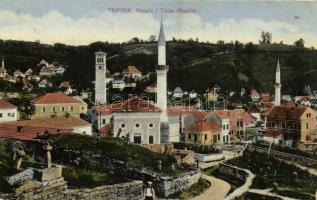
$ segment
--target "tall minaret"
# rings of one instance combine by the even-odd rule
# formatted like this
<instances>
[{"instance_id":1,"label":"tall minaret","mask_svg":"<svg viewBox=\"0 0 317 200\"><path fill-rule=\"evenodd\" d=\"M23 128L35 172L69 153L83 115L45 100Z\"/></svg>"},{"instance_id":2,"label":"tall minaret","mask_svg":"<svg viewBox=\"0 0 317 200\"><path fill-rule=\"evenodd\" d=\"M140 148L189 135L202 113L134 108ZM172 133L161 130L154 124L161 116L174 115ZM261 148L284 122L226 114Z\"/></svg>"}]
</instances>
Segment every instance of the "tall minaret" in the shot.
<instances>
[{"instance_id":1,"label":"tall minaret","mask_svg":"<svg viewBox=\"0 0 317 200\"><path fill-rule=\"evenodd\" d=\"M95 73L96 71L95 80L95 103L100 104L106 104L107 102L107 97L106 92L107 94L106 87L106 53L101 51L97 52L95 52Z\"/></svg>"},{"instance_id":2,"label":"tall minaret","mask_svg":"<svg viewBox=\"0 0 317 200\"><path fill-rule=\"evenodd\" d=\"M2 68L5 68L4 59L4 55L2 58Z\"/></svg>"},{"instance_id":3,"label":"tall minaret","mask_svg":"<svg viewBox=\"0 0 317 200\"><path fill-rule=\"evenodd\" d=\"M169 133L168 118L166 113L167 105L167 79L168 65L166 65L166 42L164 34L163 25L162 19L161 18L160 33L159 31L158 46L158 63L156 67L157 77L157 104L159 108L163 111L161 115L161 141L164 142L169 142Z\"/></svg>"},{"instance_id":4,"label":"tall minaret","mask_svg":"<svg viewBox=\"0 0 317 200\"><path fill-rule=\"evenodd\" d=\"M275 103L274 101L275 106L280 106L281 96L281 88L280 67L279 59L278 58L276 72L275 76L276 74L275 87Z\"/></svg>"}]
</instances>

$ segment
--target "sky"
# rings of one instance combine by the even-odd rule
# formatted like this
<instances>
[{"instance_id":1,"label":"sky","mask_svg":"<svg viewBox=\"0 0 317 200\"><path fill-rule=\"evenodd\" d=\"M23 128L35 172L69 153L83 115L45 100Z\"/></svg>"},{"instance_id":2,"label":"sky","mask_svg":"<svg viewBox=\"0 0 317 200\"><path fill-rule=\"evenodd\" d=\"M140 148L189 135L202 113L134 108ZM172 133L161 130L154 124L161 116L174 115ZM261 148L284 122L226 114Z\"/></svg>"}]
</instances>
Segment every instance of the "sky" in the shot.
<instances>
[{"instance_id":1,"label":"sky","mask_svg":"<svg viewBox=\"0 0 317 200\"><path fill-rule=\"evenodd\" d=\"M208 41L214 43L221 39L227 42L238 40L242 42L251 42L258 43L262 30L272 33L273 42L291 44L300 38L304 38L305 46L317 48L317 1L232 1L182 0L76 0L0 0L0 39L7 39L31 41L39 40L43 43L53 44L62 43L73 45L85 45L96 41L125 42L135 37L147 40L150 35L158 35L161 15L164 23L165 35L169 40L173 37L180 39L197 38L201 41ZM178 12L180 9L188 12Z\"/></svg>"}]
</instances>

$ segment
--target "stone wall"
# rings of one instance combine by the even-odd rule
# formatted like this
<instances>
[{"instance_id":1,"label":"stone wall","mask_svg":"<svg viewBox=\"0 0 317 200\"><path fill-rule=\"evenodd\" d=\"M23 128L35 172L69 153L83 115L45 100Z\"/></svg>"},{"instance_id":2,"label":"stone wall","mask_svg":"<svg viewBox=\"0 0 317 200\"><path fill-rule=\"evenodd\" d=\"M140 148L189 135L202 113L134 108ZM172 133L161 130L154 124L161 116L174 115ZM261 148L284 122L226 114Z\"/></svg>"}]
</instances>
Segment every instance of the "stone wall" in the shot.
<instances>
[{"instance_id":1,"label":"stone wall","mask_svg":"<svg viewBox=\"0 0 317 200\"><path fill-rule=\"evenodd\" d=\"M196 168L191 168L189 172L180 173L173 177L169 176L163 177L160 175L151 171L148 171L144 169L137 169L130 166L129 164L119 160L111 159L107 157L93 152L85 151L83 152L71 149L55 148L55 151L53 148L53 153L55 160L61 163L67 164L75 166L85 166L89 165L89 167L97 169L107 169L116 172L120 172L120 176L123 176L135 180L149 181L150 180L154 182L154 186L156 190L158 195L164 197L179 191L189 188L192 184L196 183L201 176L201 171Z\"/></svg>"},{"instance_id":2,"label":"stone wall","mask_svg":"<svg viewBox=\"0 0 317 200\"><path fill-rule=\"evenodd\" d=\"M161 196L166 197L177 192L184 190L188 188L194 184L198 182L201 176L201 170L196 168L191 171L186 173L180 174L178 176L174 177L160 177L160 179L154 182L154 185L155 189Z\"/></svg>"},{"instance_id":3,"label":"stone wall","mask_svg":"<svg viewBox=\"0 0 317 200\"><path fill-rule=\"evenodd\" d=\"M219 166L219 171L226 174L233 176L242 181L245 181L247 176L246 172L234 166L223 163L220 163Z\"/></svg>"},{"instance_id":4,"label":"stone wall","mask_svg":"<svg viewBox=\"0 0 317 200\"><path fill-rule=\"evenodd\" d=\"M73 199L84 200L88 199L101 200L105 199L110 200L123 200L127 199L132 200L139 200L143 199L143 182L141 181L133 181L126 183L118 184L102 186L90 189L86 188L76 189L70 189L69 188L68 193L72 200Z\"/></svg>"},{"instance_id":5,"label":"stone wall","mask_svg":"<svg viewBox=\"0 0 317 200\"><path fill-rule=\"evenodd\" d=\"M293 154L289 154L284 152L272 150L270 151L270 155L271 155L276 158L279 159L289 162L309 167L317 168L317 160L304 157L295 155ZM268 154L269 149L252 145L249 145L248 148L249 151L255 151Z\"/></svg>"},{"instance_id":6,"label":"stone wall","mask_svg":"<svg viewBox=\"0 0 317 200\"><path fill-rule=\"evenodd\" d=\"M21 172L7 178L7 182L11 185L19 185L29 180L32 180L33 178L33 169L29 168L30 169L27 169Z\"/></svg>"},{"instance_id":7,"label":"stone wall","mask_svg":"<svg viewBox=\"0 0 317 200\"><path fill-rule=\"evenodd\" d=\"M204 154L194 153L194 155L195 159L201 162L210 162L222 160L224 159L224 157L223 153L206 154Z\"/></svg>"}]
</instances>

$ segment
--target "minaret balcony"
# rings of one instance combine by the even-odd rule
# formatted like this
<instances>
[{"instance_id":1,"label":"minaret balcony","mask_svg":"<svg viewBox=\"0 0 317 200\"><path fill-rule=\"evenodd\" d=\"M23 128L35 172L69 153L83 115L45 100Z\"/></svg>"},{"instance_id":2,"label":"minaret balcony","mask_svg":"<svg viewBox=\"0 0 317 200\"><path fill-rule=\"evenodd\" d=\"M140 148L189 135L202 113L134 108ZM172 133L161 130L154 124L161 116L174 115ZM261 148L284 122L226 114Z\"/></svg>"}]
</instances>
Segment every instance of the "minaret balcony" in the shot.
<instances>
[{"instance_id":1,"label":"minaret balcony","mask_svg":"<svg viewBox=\"0 0 317 200\"><path fill-rule=\"evenodd\" d=\"M167 65L156 65L156 68L154 69L159 70L168 70L169 68L169 66Z\"/></svg>"}]
</instances>

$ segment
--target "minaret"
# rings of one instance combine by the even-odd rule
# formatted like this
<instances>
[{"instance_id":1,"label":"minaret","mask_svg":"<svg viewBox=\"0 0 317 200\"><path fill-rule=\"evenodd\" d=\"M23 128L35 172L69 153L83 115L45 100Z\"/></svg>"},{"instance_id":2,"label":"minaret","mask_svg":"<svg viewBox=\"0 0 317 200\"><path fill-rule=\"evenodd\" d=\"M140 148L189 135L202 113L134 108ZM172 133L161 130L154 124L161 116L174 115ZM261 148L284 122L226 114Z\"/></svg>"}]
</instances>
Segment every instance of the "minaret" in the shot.
<instances>
[{"instance_id":1,"label":"minaret","mask_svg":"<svg viewBox=\"0 0 317 200\"><path fill-rule=\"evenodd\" d=\"M107 102L106 98L107 98L106 92L107 94L106 87L106 53L101 51L98 52L95 52L95 73L96 71L95 80L95 103L100 104L106 104Z\"/></svg>"},{"instance_id":2,"label":"minaret","mask_svg":"<svg viewBox=\"0 0 317 200\"><path fill-rule=\"evenodd\" d=\"M6 76L7 72L5 68L4 61L4 57L2 57L2 64L0 68L0 77L2 78Z\"/></svg>"},{"instance_id":3,"label":"minaret","mask_svg":"<svg viewBox=\"0 0 317 200\"><path fill-rule=\"evenodd\" d=\"M157 103L158 107L162 110L161 121L161 141L164 142L169 142L169 133L168 118L166 113L167 105L167 79L168 65L166 65L166 42L164 34L163 25L162 19L161 18L160 33L159 31L158 46L158 63L156 67L157 79Z\"/></svg>"},{"instance_id":4,"label":"minaret","mask_svg":"<svg viewBox=\"0 0 317 200\"><path fill-rule=\"evenodd\" d=\"M5 70L4 58L3 56L2 58L2 68L4 68Z\"/></svg>"},{"instance_id":5,"label":"minaret","mask_svg":"<svg viewBox=\"0 0 317 200\"><path fill-rule=\"evenodd\" d=\"M278 58L276 72L275 76L276 74L275 87L275 103L274 101L275 106L280 106L281 96L281 86L280 71L280 65L279 60Z\"/></svg>"}]
</instances>

